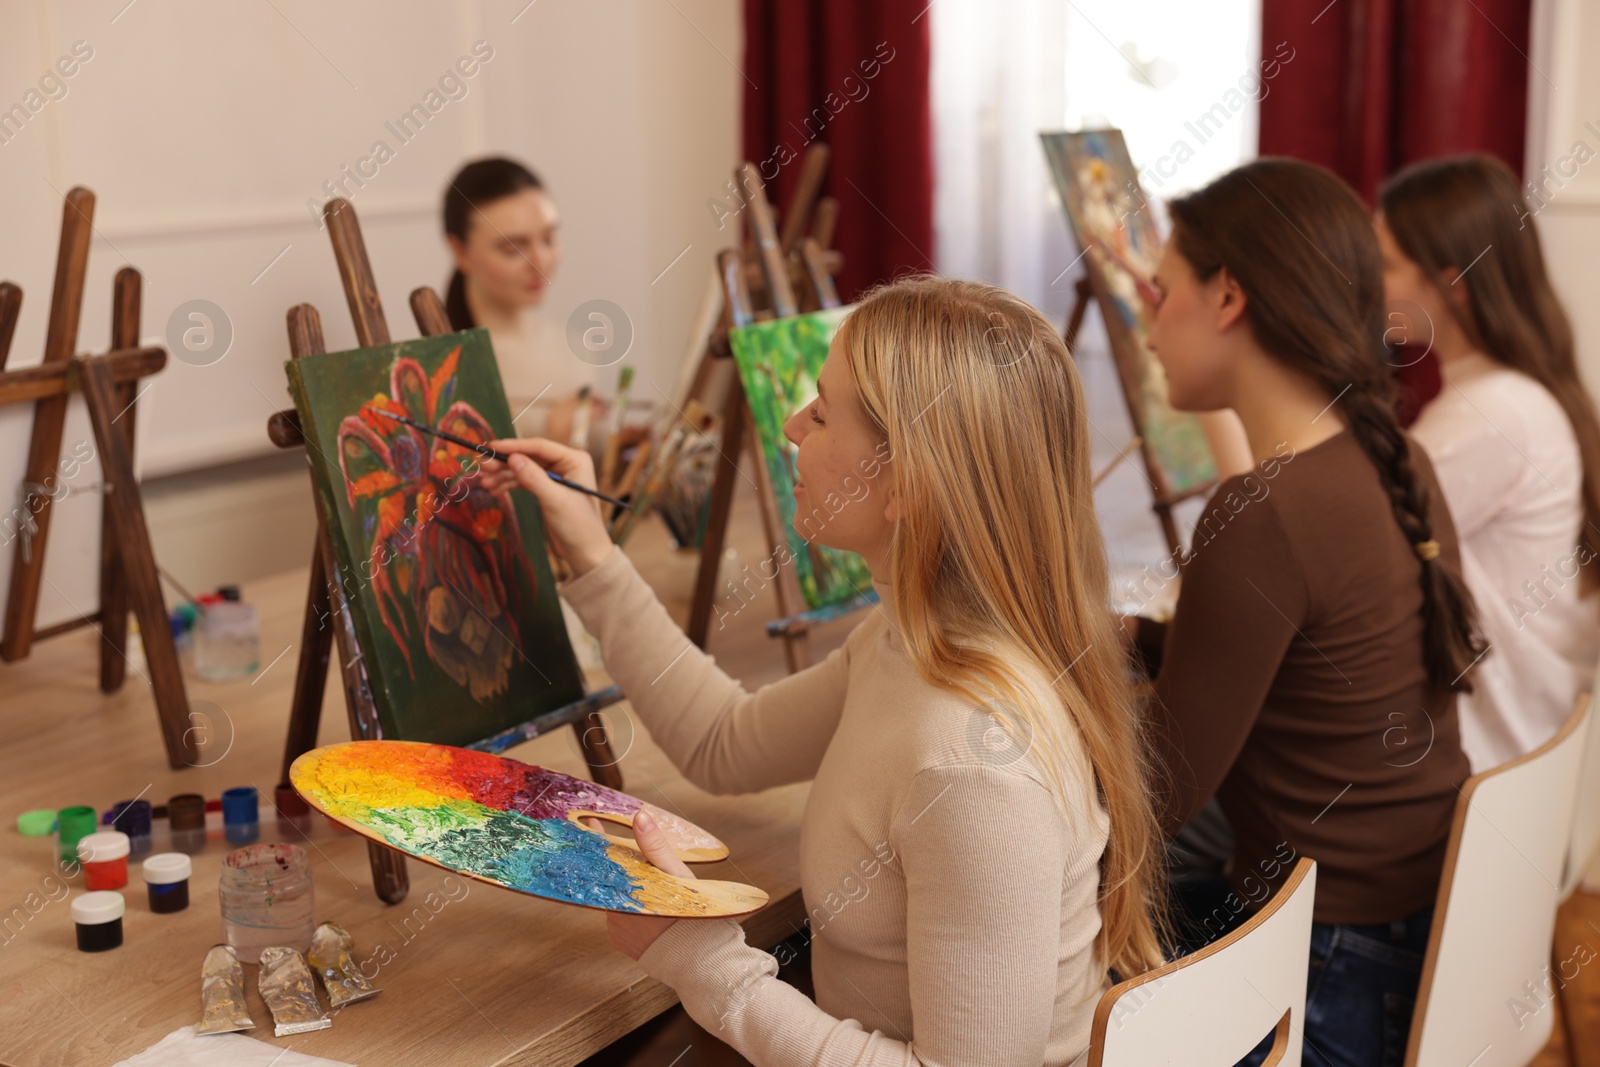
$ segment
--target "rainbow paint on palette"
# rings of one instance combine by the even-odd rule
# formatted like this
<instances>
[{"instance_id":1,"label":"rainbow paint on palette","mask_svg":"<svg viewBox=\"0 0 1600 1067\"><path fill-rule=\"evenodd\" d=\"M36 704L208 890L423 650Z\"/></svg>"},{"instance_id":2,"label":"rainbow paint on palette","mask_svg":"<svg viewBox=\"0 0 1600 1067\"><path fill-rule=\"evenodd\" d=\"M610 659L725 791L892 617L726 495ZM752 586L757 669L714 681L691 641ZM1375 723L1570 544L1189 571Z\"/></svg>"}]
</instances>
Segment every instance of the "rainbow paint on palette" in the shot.
<instances>
[{"instance_id":1,"label":"rainbow paint on palette","mask_svg":"<svg viewBox=\"0 0 1600 1067\"><path fill-rule=\"evenodd\" d=\"M314 808L364 835L424 861L482 881L543 898L600 909L684 918L742 915L766 905L767 897L760 889L732 882L678 878L655 867L626 840L586 828L577 819L588 816L629 826L636 811L648 810L681 858L692 863L723 859L729 852L720 840L684 819L618 791L557 772L481 752L435 744L398 741L359 741L327 746L302 755L291 766L291 784Z\"/></svg>"}]
</instances>

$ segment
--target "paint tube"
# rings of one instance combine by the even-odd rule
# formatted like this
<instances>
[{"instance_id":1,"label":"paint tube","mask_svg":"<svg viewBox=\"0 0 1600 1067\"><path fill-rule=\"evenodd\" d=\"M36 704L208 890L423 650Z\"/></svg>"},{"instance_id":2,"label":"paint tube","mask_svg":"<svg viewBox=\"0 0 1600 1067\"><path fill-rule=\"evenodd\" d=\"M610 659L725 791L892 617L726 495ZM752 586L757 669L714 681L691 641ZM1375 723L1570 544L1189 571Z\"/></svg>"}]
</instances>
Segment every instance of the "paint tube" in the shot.
<instances>
[{"instance_id":1,"label":"paint tube","mask_svg":"<svg viewBox=\"0 0 1600 1067\"><path fill-rule=\"evenodd\" d=\"M262 950L260 959L259 990L275 1021L275 1036L281 1037L329 1028L334 1023L323 1012L316 993L313 976L303 956L295 949L283 946L272 946Z\"/></svg>"},{"instance_id":2,"label":"paint tube","mask_svg":"<svg viewBox=\"0 0 1600 1067\"><path fill-rule=\"evenodd\" d=\"M344 1005L379 993L380 989L372 986L350 958L354 940L341 924L326 922L318 927L314 934L308 955L311 966L321 978L329 999L330 1008L337 1009Z\"/></svg>"},{"instance_id":3,"label":"paint tube","mask_svg":"<svg viewBox=\"0 0 1600 1067\"><path fill-rule=\"evenodd\" d=\"M195 1033L202 1035L223 1033L255 1028L245 1001L243 970L234 949L227 944L219 944L209 949L202 967L202 996L203 1018Z\"/></svg>"}]
</instances>

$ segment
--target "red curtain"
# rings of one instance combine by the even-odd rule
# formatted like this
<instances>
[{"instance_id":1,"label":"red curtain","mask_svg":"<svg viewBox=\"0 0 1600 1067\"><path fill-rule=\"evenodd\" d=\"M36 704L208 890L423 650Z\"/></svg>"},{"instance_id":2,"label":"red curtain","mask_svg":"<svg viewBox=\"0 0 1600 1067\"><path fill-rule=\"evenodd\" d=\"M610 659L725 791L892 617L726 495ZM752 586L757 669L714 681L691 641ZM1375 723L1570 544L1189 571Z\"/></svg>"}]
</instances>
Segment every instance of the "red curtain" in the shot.
<instances>
[{"instance_id":1,"label":"red curtain","mask_svg":"<svg viewBox=\"0 0 1600 1067\"><path fill-rule=\"evenodd\" d=\"M1528 78L1537 76L1528 59L1532 0L1277 0L1265 0L1262 13L1263 55L1270 55L1284 41L1296 51L1260 104L1260 154L1289 155L1323 164L1345 178L1371 203L1382 180L1410 162L1439 155L1476 150L1494 153L1520 174L1523 167Z\"/></svg>"},{"instance_id":2,"label":"red curtain","mask_svg":"<svg viewBox=\"0 0 1600 1067\"><path fill-rule=\"evenodd\" d=\"M1371 204L1383 180L1409 163L1431 157L1480 150L1497 155L1519 174L1523 173L1528 80L1540 76L1528 60L1532 0L1263 0L1262 55L1273 55L1282 41L1295 50L1260 104L1259 154L1292 156L1318 163L1340 174ZM1441 389L1436 360L1430 355L1401 369L1402 414L1407 422Z\"/></svg>"},{"instance_id":3,"label":"red curtain","mask_svg":"<svg viewBox=\"0 0 1600 1067\"><path fill-rule=\"evenodd\" d=\"M783 206L794 191L801 157L809 143L822 140L833 150L825 191L841 204L835 242L845 261L835 283L846 302L873 284L910 272L935 270L928 0L745 0L743 158L757 166L775 205Z\"/></svg>"}]
</instances>

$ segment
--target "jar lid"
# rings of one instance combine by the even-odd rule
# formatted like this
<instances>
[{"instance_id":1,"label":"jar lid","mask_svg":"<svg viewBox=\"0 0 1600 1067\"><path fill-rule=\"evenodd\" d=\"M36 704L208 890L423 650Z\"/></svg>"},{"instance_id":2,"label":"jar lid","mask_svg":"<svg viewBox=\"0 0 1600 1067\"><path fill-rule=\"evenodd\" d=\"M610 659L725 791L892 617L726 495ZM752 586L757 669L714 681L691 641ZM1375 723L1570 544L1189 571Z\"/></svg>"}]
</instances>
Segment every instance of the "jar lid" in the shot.
<instances>
[{"instance_id":1,"label":"jar lid","mask_svg":"<svg viewBox=\"0 0 1600 1067\"><path fill-rule=\"evenodd\" d=\"M141 869L144 881L148 884L166 885L187 880L192 875L192 863L188 855L181 853L159 853L151 856L144 860Z\"/></svg>"},{"instance_id":2,"label":"jar lid","mask_svg":"<svg viewBox=\"0 0 1600 1067\"><path fill-rule=\"evenodd\" d=\"M19 833L24 836L47 836L55 831L58 816L54 810L37 809L24 812L17 816L17 825Z\"/></svg>"},{"instance_id":3,"label":"jar lid","mask_svg":"<svg viewBox=\"0 0 1600 1067\"><path fill-rule=\"evenodd\" d=\"M73 900L70 909L73 920L77 924L96 925L119 920L124 915L126 905L122 895L114 891L97 891L83 894Z\"/></svg>"},{"instance_id":4,"label":"jar lid","mask_svg":"<svg viewBox=\"0 0 1600 1067\"><path fill-rule=\"evenodd\" d=\"M127 834L118 831L103 831L86 835L77 842L77 853L81 862L103 862L125 857L130 853L130 840Z\"/></svg>"}]
</instances>

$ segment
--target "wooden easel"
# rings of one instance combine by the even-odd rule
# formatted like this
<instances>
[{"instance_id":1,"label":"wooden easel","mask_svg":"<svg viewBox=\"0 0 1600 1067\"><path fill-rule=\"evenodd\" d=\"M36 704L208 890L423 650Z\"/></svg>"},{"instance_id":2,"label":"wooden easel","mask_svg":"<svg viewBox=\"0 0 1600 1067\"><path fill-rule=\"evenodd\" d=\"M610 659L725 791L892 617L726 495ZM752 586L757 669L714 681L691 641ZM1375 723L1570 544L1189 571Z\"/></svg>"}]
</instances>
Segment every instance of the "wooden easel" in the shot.
<instances>
[{"instance_id":1,"label":"wooden easel","mask_svg":"<svg viewBox=\"0 0 1600 1067\"><path fill-rule=\"evenodd\" d=\"M138 621L169 764L174 768L197 765L199 753L191 738L188 703L133 467L136 409L139 381L165 367L165 349L138 347L142 278L132 266L121 269L114 280L111 351L102 356L75 356L95 200L91 190L75 186L66 197L44 355L39 367L3 371L20 311L22 290L9 282L0 284L0 404L33 401L36 410L17 513L21 531L10 577L0 657L11 663L29 656L34 641L98 623L101 632L100 687L106 694L119 690L126 677L127 616L131 607ZM34 628L69 396L75 388L83 392L104 473L98 611L51 627Z\"/></svg>"},{"instance_id":2,"label":"wooden easel","mask_svg":"<svg viewBox=\"0 0 1600 1067\"><path fill-rule=\"evenodd\" d=\"M838 254L828 250L838 206L829 198L817 199L828 160L826 146L816 145L806 156L795 198L781 236L763 185L753 165L744 162L734 174L744 197L750 254L727 248L717 255L718 276L723 290L723 316L696 376L697 383L708 377L713 360L731 360L727 331L764 318L779 318L841 305L831 277L838 264ZM697 646L705 647L717 597L717 581L742 451L748 444L765 538L773 556L787 548L786 533L774 500L748 400L736 372L728 389L722 418L723 436L686 633ZM813 662L808 637L811 627L866 605L871 597L808 611L792 567L780 567L773 583L780 618L767 624L768 635L781 639L790 672L802 670ZM808 219L813 231L804 234Z\"/></svg>"},{"instance_id":3,"label":"wooden easel","mask_svg":"<svg viewBox=\"0 0 1600 1067\"><path fill-rule=\"evenodd\" d=\"M381 736L378 714L342 583L331 579L340 573L320 493L312 486L318 519L295 682L280 781L287 784L292 761L316 746L331 647L337 641L345 700L353 739L374 739ZM355 211L346 199L333 199L324 207L324 216L359 342L364 347L383 345L391 340ZM599 711L624 698L620 690L612 686L467 747L495 752L569 724L573 728L595 781L617 789L623 784ZM402 854L370 840L368 847L376 894L388 904L400 903L409 891L409 880ZM313 306L301 303L287 313L291 356L297 359L326 352L318 311ZM423 336L438 336L451 332L442 302L430 287L413 290L409 303ZM268 424L269 438L282 449L306 444L295 410L273 414Z\"/></svg>"}]
</instances>

